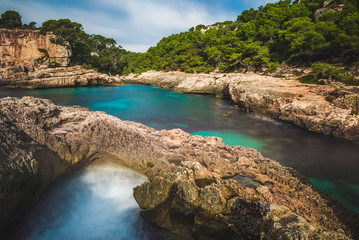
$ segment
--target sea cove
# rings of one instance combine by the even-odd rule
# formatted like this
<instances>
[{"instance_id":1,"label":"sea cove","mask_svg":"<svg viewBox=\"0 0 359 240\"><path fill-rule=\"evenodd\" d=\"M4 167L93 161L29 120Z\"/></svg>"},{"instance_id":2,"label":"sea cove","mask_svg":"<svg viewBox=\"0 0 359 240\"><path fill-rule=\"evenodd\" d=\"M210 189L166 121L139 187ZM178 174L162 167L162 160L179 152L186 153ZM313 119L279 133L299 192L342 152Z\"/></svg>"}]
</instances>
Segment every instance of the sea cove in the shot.
<instances>
[{"instance_id":1,"label":"sea cove","mask_svg":"<svg viewBox=\"0 0 359 240\"><path fill-rule=\"evenodd\" d=\"M205 136L220 136L227 145L241 145L257 149L265 156L279 161L282 165L294 168L310 179L320 189L345 204L349 208L359 211L359 204L357 200L359 196L358 188L359 184L359 176L357 175L359 150L358 145L329 137L311 133L290 124L283 122L258 118L231 108L227 101L210 96L178 93L165 89L149 86L128 84L124 86L110 87L97 87L50 89L37 90L1 89L0 96L23 96L28 95L51 99L56 104L65 106L74 105L79 105L87 107L95 111L104 111L121 119L143 123L156 129L167 129L180 128L188 132ZM228 111L232 111L233 115L229 117L222 116Z\"/></svg>"},{"instance_id":2,"label":"sea cove","mask_svg":"<svg viewBox=\"0 0 359 240\"><path fill-rule=\"evenodd\" d=\"M359 240L359 0L306 0L254 1L239 0L217 1L188 0L182 1L55 1L10 0L0 4L0 240L15 240L109 239L117 240L223 240L252 239Z\"/></svg>"}]
</instances>

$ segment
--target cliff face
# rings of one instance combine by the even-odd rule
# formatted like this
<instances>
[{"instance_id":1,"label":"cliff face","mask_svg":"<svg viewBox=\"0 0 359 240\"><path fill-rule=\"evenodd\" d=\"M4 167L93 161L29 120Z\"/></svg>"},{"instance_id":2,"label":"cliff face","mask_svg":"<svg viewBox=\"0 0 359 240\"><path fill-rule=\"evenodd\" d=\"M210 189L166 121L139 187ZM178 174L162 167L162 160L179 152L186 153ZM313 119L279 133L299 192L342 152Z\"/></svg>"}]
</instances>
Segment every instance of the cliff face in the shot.
<instances>
[{"instance_id":1,"label":"cliff face","mask_svg":"<svg viewBox=\"0 0 359 240\"><path fill-rule=\"evenodd\" d=\"M29 30L14 30L0 29L0 85L5 85L15 87L45 88L56 87L63 87L86 86L106 84L117 84L121 83L120 78L109 76L106 74L102 74L92 70L85 69L79 66L67 67L70 62L71 51L64 46L55 44L50 41L56 37L52 33L40 34L39 31ZM60 67L50 68L46 65L51 62L58 62ZM42 60L38 59L45 58Z\"/></svg>"},{"instance_id":2,"label":"cliff face","mask_svg":"<svg viewBox=\"0 0 359 240\"><path fill-rule=\"evenodd\" d=\"M359 215L345 208L327 195L320 192L307 180L293 169L283 167L275 161L265 158L255 150L238 146L226 146L219 138L192 136L178 129L157 131L144 125L118 119L101 112L94 112L82 107L58 107L48 100L25 97L21 99L15 98L0 98L0 135L5 137L1 139L0 160L0 201L2 208L0 218L3 229L9 222L14 211L30 201L33 193L37 193L54 178L71 169L94 163L110 162L125 165L146 175L149 181L134 189L134 196L141 209L141 215L160 226L191 239L357 239L359 235ZM45 151L50 157L40 151Z\"/></svg>"},{"instance_id":3,"label":"cliff face","mask_svg":"<svg viewBox=\"0 0 359 240\"><path fill-rule=\"evenodd\" d=\"M127 76L122 78L125 82L132 83L136 83L149 84L161 87L171 88L175 91L190 93L194 93L213 94L219 97L225 97L230 99L243 110L262 117L285 120L308 130L349 140L359 143L359 116L357 113L359 110L359 88L351 86L323 86L303 84L295 80L289 80L253 74L189 74L177 72L152 72L144 73L137 77L131 76Z\"/></svg>"},{"instance_id":4,"label":"cliff face","mask_svg":"<svg viewBox=\"0 0 359 240\"><path fill-rule=\"evenodd\" d=\"M65 161L61 160L56 153L52 151L45 146L40 144L10 122L6 116L0 113L0 236L3 236L3 232L9 224L14 221L30 207L37 199L40 194L48 184L64 173L70 165Z\"/></svg>"},{"instance_id":5,"label":"cliff face","mask_svg":"<svg viewBox=\"0 0 359 240\"><path fill-rule=\"evenodd\" d=\"M43 49L47 51L50 61L54 61L60 64L60 66L66 66L70 63L71 51L64 46L54 44L50 41L56 37L50 33L44 34L40 34L39 31L31 30L18 30L0 29L0 67L4 68L14 66L16 65L21 66L32 66L35 64L35 60L44 56L44 53L40 52L39 49Z\"/></svg>"}]
</instances>

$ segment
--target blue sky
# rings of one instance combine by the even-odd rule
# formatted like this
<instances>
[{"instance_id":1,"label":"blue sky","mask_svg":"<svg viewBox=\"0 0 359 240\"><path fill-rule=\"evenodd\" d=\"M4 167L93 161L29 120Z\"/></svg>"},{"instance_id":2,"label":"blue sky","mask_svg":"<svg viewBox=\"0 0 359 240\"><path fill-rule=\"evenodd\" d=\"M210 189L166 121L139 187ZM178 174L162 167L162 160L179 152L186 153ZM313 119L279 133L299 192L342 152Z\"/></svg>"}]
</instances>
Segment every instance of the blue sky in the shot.
<instances>
[{"instance_id":1,"label":"blue sky","mask_svg":"<svg viewBox=\"0 0 359 240\"><path fill-rule=\"evenodd\" d=\"M88 34L100 34L104 36L113 38L127 50L142 52L146 51L151 46L155 46L158 41L163 37L175 33L186 31L193 26L200 24L206 25L221 21L234 20L242 11L252 7L256 9L259 5L264 5L269 2L274 2L277 0L0 0L0 11L1 13L7 10L14 10L19 12L22 16L23 23L28 23L32 21L38 22L37 26L41 26L42 22L49 19L55 19L68 18L73 21L81 23Z\"/></svg>"}]
</instances>

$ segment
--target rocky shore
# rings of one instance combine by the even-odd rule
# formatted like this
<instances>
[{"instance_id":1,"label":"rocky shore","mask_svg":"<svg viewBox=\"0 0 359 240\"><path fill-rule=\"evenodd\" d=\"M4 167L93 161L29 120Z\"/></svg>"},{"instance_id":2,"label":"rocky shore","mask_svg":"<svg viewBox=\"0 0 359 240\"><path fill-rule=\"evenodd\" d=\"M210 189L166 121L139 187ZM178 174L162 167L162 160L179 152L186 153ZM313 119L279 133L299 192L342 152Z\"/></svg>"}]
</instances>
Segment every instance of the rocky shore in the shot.
<instances>
[{"instance_id":1,"label":"rocky shore","mask_svg":"<svg viewBox=\"0 0 359 240\"><path fill-rule=\"evenodd\" d=\"M48 100L26 97L21 99L8 97L0 100L0 232L4 232L11 223L36 201L39 195L51 182L67 172L93 164L112 163L124 165L144 174L148 177L148 181L134 189L134 196L140 207L142 216L160 226L189 239L359 239L359 215L348 209L317 189L299 173L263 156L255 150L238 146L225 146L220 138L192 136L178 129L158 131L140 124L122 120L101 112L94 112L82 107L59 107Z\"/></svg>"},{"instance_id":2,"label":"rocky shore","mask_svg":"<svg viewBox=\"0 0 359 240\"><path fill-rule=\"evenodd\" d=\"M42 34L38 31L0 29L0 85L14 87L37 88L66 87L101 85L118 85L124 82L147 84L168 88L178 91L188 93L214 94L218 97L229 98L236 107L262 117L287 121L311 131L352 141L359 142L359 87L352 87L341 85L323 86L302 84L295 80L289 80L250 73L246 74L235 73L227 74L189 74L178 72L158 72L152 71L138 75L132 75L121 77L116 77L83 68L79 66L69 67L71 51L64 46L54 43L55 36L50 33ZM60 67L49 68L55 61Z\"/></svg>"},{"instance_id":3,"label":"rocky shore","mask_svg":"<svg viewBox=\"0 0 359 240\"><path fill-rule=\"evenodd\" d=\"M8 87L33 88L45 88L68 87L90 86L101 85L118 85L124 83L117 77L100 73L94 70L85 69L80 66L50 68L46 67L40 68L34 68L30 69L26 67L15 66L15 67L6 68L2 73L0 69L0 85L4 85Z\"/></svg>"},{"instance_id":4,"label":"rocky shore","mask_svg":"<svg viewBox=\"0 0 359 240\"><path fill-rule=\"evenodd\" d=\"M166 88L170 88L176 91L190 93L212 94L218 97L228 98L241 109L262 117L287 121L311 131L340 138L349 140L355 142L359 142L359 87L347 86L338 83L335 85L317 85L303 84L298 81L259 75L252 73L243 74L239 73L223 74L188 74L180 72L160 72L150 71L139 75L132 75L122 77L122 80L128 83L148 84Z\"/></svg>"}]
</instances>

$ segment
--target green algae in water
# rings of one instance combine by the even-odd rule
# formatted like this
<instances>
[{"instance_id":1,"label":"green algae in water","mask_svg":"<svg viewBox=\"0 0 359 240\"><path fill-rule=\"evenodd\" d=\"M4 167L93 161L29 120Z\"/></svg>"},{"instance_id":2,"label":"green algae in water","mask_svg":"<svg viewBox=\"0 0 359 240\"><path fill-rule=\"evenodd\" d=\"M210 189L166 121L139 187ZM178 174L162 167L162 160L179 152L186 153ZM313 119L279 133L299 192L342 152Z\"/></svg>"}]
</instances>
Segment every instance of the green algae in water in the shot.
<instances>
[{"instance_id":1,"label":"green algae in water","mask_svg":"<svg viewBox=\"0 0 359 240\"><path fill-rule=\"evenodd\" d=\"M199 135L204 137L213 136L222 138L222 141L227 145L232 145L230 146L238 145L246 147L254 148L255 149L259 149L264 146L264 143L257 140L249 137L242 134L223 131L200 131L196 132L192 132L191 135Z\"/></svg>"}]
</instances>

